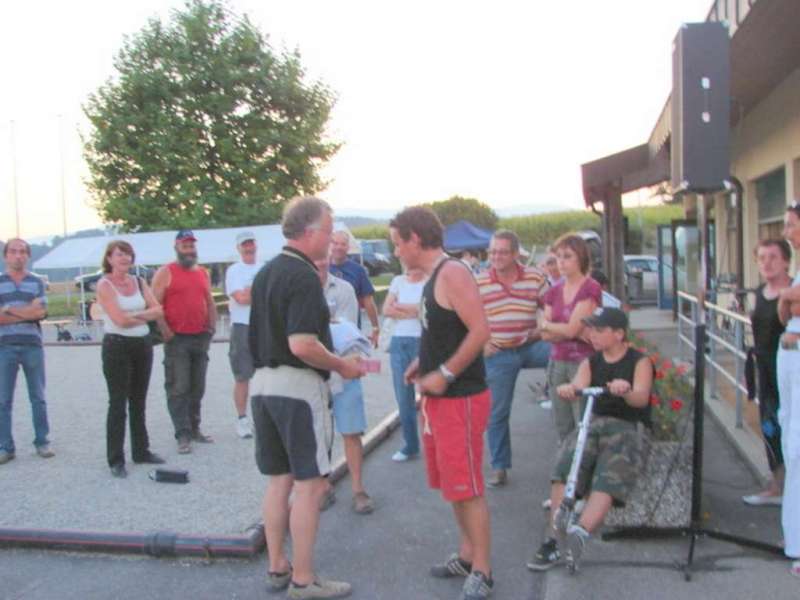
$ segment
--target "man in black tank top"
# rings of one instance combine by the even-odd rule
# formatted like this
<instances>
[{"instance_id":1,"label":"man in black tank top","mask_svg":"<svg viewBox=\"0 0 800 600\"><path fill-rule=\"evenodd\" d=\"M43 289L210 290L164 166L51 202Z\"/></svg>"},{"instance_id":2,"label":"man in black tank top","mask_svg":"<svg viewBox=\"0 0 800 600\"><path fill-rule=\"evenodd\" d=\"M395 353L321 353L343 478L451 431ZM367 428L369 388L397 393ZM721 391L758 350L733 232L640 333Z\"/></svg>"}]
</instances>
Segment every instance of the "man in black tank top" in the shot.
<instances>
[{"instance_id":1,"label":"man in black tank top","mask_svg":"<svg viewBox=\"0 0 800 600\"><path fill-rule=\"evenodd\" d=\"M589 326L589 338L596 352L581 363L572 382L558 387L558 396L569 401L578 401L577 391L589 387L605 387L607 392L595 400L590 427L582 460L577 489L577 497L589 496L577 524L570 525L567 531L566 548L558 548L554 535L544 541L527 566L532 570L545 570L559 562L562 552L569 552L576 567L588 536L598 528L613 505L622 506L635 483L637 475L638 422L650 427L650 400L654 371L651 361L641 353L629 347L626 337L628 323L626 314L617 308L599 308L583 322ZM564 495L565 485L573 459L577 435L575 430L563 443L553 475L551 491L552 525Z\"/></svg>"},{"instance_id":2,"label":"man in black tank top","mask_svg":"<svg viewBox=\"0 0 800 600\"><path fill-rule=\"evenodd\" d=\"M489 337L489 329L474 276L461 261L449 259L442 249L443 227L434 212L424 207L410 207L397 214L390 223L390 232L396 255L407 268L420 268L429 276L420 305L422 328L419 358L411 364L405 374L406 382L415 382L422 396L423 436L429 483L432 488L441 490L442 496L452 505L461 534L459 551L431 569L431 575L438 577L466 576L461 599L476 600L489 597L493 586L490 561L490 521L482 474L483 436L488 420L491 401L485 378L482 350Z\"/></svg>"}]
</instances>

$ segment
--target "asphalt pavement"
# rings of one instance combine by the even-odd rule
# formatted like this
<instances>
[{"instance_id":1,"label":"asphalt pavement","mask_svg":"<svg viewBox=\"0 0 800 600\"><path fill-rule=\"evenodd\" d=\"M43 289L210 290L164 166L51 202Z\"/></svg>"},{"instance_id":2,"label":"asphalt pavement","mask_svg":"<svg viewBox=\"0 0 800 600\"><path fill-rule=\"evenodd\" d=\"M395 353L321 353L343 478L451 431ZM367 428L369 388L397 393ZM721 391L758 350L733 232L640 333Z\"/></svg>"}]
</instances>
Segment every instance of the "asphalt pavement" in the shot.
<instances>
[{"instance_id":1,"label":"asphalt pavement","mask_svg":"<svg viewBox=\"0 0 800 600\"><path fill-rule=\"evenodd\" d=\"M542 538L547 516L539 504L547 496L555 443L550 412L534 402L529 382L542 379L541 371L525 372L518 383L512 416L513 466L507 488L487 491L492 517L494 575L496 582L494 598L504 600L707 598L725 600L760 598L787 600L800 597L800 581L789 576L787 559L704 537L697 542L692 580L687 583L677 566L687 558L688 538L603 542L597 535L589 542L580 572L572 576L559 566L546 573L531 573L523 566ZM399 431L394 433L365 460L365 482L378 507L372 515L356 516L349 507L349 483L345 478L337 486L338 502L323 515L317 547L317 570L323 575L352 581L354 588L353 598L364 600L446 600L458 598L461 581L431 579L428 568L457 548L457 530L449 508L434 491L427 489L422 461L394 464L389 457L401 444ZM0 550L0 597L34 599L143 599L190 597L200 599L282 597L269 595L264 590L265 556L247 560L162 559L21 550ZM756 479L713 420L706 420L703 488L703 526L723 532L775 543L781 542L779 509L748 507L741 502L741 496L758 488ZM235 484L225 490L232 499L239 493ZM59 511L59 498L54 495L51 510ZM375 392L391 399L390 387ZM0 472L0 486L9 481ZM202 523L206 515L193 517Z\"/></svg>"}]
</instances>

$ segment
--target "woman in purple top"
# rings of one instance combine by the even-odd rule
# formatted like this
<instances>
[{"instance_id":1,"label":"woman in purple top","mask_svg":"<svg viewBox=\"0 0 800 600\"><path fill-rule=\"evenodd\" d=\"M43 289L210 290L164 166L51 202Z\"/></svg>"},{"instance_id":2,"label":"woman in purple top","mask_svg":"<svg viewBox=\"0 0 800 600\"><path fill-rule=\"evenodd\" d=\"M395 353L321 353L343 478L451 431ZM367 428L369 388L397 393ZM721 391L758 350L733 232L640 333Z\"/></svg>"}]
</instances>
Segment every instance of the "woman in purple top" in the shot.
<instances>
[{"instance_id":1,"label":"woman in purple top","mask_svg":"<svg viewBox=\"0 0 800 600\"><path fill-rule=\"evenodd\" d=\"M552 250L556 256L562 280L548 290L544 297L545 309L540 328L542 339L551 342L551 353L548 368L548 382L550 399L559 440L563 441L576 426L581 417L583 402L568 402L561 399L556 392L559 385L571 382L581 361L593 353L593 347L583 338L584 328L583 319L590 316L601 303L602 287L588 275L590 266L590 255L588 247L582 238L574 234L564 234L553 243Z\"/></svg>"}]
</instances>

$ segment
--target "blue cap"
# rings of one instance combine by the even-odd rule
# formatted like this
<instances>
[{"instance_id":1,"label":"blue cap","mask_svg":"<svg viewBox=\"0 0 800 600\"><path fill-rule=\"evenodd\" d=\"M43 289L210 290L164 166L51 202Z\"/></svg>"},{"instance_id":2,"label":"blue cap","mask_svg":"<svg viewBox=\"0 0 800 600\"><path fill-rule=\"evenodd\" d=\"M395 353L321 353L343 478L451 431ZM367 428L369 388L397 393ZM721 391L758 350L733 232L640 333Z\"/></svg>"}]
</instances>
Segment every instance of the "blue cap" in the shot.
<instances>
[{"instance_id":1,"label":"blue cap","mask_svg":"<svg viewBox=\"0 0 800 600\"><path fill-rule=\"evenodd\" d=\"M178 231L175 240L178 241L196 241L196 238L192 230L188 229L182 229Z\"/></svg>"}]
</instances>

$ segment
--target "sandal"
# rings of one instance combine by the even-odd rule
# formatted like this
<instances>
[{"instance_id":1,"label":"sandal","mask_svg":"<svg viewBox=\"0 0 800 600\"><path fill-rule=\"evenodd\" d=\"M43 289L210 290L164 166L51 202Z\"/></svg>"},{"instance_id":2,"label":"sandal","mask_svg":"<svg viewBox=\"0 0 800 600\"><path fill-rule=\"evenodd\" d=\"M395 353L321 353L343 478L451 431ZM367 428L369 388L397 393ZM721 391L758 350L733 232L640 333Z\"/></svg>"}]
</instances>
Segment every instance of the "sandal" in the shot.
<instances>
[{"instance_id":1,"label":"sandal","mask_svg":"<svg viewBox=\"0 0 800 600\"><path fill-rule=\"evenodd\" d=\"M352 506L354 511L358 514L368 514L373 512L374 508L374 503L370 496L364 491L358 492L353 496Z\"/></svg>"}]
</instances>

